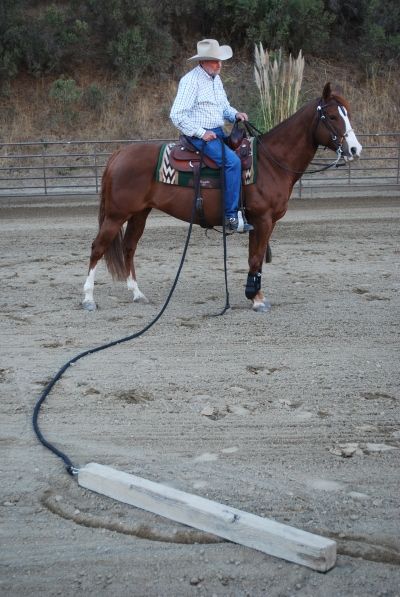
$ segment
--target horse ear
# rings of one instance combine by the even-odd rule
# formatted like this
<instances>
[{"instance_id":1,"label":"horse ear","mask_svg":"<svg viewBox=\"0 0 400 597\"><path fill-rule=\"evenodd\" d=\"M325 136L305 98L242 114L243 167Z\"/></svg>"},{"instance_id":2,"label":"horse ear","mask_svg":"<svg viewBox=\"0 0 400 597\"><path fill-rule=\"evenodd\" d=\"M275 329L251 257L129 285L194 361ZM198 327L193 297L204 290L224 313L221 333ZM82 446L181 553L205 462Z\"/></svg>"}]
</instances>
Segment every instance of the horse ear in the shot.
<instances>
[{"instance_id":1,"label":"horse ear","mask_svg":"<svg viewBox=\"0 0 400 597\"><path fill-rule=\"evenodd\" d=\"M322 95L323 99L325 103L328 101L331 96L332 92L331 90L331 86L330 82L327 82L324 87Z\"/></svg>"}]
</instances>

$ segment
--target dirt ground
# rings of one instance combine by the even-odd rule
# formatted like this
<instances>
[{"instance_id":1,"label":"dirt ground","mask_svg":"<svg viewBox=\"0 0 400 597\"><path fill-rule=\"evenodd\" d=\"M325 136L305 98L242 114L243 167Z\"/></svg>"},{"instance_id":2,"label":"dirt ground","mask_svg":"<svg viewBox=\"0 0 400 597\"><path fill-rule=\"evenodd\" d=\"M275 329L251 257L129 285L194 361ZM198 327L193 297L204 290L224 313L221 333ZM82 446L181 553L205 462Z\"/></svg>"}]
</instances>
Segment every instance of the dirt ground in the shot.
<instances>
[{"instance_id":1,"label":"dirt ground","mask_svg":"<svg viewBox=\"0 0 400 597\"><path fill-rule=\"evenodd\" d=\"M103 264L98 273L95 294L99 309L90 313L80 308L91 242L97 227L96 199L5 200L0 207L1 287L1 501L1 596L105 595L158 596L400 596L399 387L399 198L372 197L366 198L292 200L288 214L277 226L272 243L273 263L264 267L263 284L273 305L269 314L253 313L243 293L247 270L247 238L236 234L228 239L228 273L231 309L222 317L214 317L225 305L222 236L194 229L185 266L169 307L155 326L139 338L85 358L67 370L46 401L39 421L45 437L70 456L76 467L94 461L337 540L337 566L324 574L215 538L80 488L59 459L40 444L32 430L32 410L45 384L68 359L85 350L139 331L158 313L172 285L186 237L187 225L157 213L151 216L137 254L138 285L151 301L147 304L133 304L124 283L113 283Z\"/></svg>"}]
</instances>

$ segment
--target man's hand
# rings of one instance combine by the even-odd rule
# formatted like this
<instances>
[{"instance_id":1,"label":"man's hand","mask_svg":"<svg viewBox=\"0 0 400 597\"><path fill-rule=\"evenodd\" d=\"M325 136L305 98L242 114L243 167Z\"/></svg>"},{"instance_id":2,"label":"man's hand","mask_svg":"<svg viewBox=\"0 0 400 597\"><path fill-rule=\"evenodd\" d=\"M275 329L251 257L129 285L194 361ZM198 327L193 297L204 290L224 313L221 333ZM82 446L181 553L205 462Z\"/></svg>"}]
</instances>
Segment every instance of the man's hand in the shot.
<instances>
[{"instance_id":1,"label":"man's hand","mask_svg":"<svg viewBox=\"0 0 400 597\"><path fill-rule=\"evenodd\" d=\"M248 115L246 113L242 112L237 112L235 116L236 120L241 121L248 121Z\"/></svg>"},{"instance_id":2,"label":"man's hand","mask_svg":"<svg viewBox=\"0 0 400 597\"><path fill-rule=\"evenodd\" d=\"M206 131L203 136L202 139L207 142L213 140L217 138L217 135L212 131Z\"/></svg>"}]
</instances>

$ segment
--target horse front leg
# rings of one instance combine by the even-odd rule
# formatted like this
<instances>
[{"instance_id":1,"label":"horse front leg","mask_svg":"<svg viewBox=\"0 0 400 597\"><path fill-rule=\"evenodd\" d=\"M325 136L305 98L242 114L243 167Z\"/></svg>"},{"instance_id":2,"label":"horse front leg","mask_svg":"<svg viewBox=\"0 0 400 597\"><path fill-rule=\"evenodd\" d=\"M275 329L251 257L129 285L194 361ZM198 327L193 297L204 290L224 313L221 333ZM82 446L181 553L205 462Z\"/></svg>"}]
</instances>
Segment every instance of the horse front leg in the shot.
<instances>
[{"instance_id":1,"label":"horse front leg","mask_svg":"<svg viewBox=\"0 0 400 597\"><path fill-rule=\"evenodd\" d=\"M273 223L269 220L264 221L259 221L257 226L254 231L249 234L249 272L247 278L245 290L246 298L252 301L252 309L257 312L268 312L271 308L271 304L261 288L262 268L264 257L268 248L268 244L273 228Z\"/></svg>"}]
</instances>

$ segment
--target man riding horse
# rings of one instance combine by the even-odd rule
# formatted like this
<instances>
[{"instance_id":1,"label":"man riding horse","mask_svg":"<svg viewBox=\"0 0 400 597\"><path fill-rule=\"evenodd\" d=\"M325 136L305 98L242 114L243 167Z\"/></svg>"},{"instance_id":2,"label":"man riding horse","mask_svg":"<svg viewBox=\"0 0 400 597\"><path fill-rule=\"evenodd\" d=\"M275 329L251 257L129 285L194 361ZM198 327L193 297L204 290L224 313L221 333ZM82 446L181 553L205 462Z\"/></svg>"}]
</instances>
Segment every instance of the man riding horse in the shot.
<instances>
[{"instance_id":1,"label":"man riding horse","mask_svg":"<svg viewBox=\"0 0 400 597\"><path fill-rule=\"evenodd\" d=\"M205 39L197 43L197 54L187 61L198 62L197 66L187 73L180 81L177 94L170 113L170 117L175 126L187 137L190 142L198 151L202 151L220 167L224 167L224 193L225 225L228 230L247 232L253 230L253 226L245 221L239 228L238 210L241 188L241 164L240 159L233 150L223 143L226 137L223 127L225 120L231 122L248 120L247 113L239 112L231 106L226 95L220 76L222 61L231 58L233 54L230 46L220 46L217 40Z\"/></svg>"}]
</instances>

